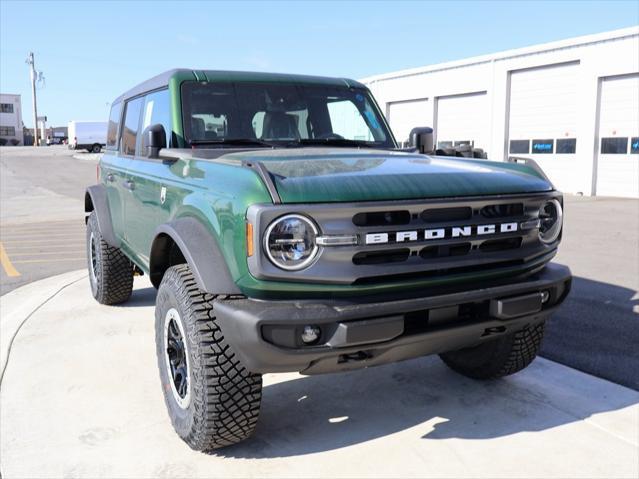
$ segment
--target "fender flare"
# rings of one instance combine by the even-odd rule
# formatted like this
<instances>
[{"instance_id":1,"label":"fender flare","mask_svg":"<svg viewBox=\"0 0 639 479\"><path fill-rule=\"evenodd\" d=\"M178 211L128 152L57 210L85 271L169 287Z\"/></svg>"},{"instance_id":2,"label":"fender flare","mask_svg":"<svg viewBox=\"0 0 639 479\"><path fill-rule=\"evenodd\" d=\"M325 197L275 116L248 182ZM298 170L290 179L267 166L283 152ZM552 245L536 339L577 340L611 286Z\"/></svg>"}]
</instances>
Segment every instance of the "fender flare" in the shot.
<instances>
[{"instance_id":1,"label":"fender flare","mask_svg":"<svg viewBox=\"0 0 639 479\"><path fill-rule=\"evenodd\" d=\"M189 266L200 289L211 294L220 294L241 295L241 292L233 280L217 240L200 221L192 217L183 217L161 225L156 229L149 259L150 279L154 286L158 287L164 273L168 266L166 246L168 237L177 245Z\"/></svg>"},{"instance_id":2,"label":"fender flare","mask_svg":"<svg viewBox=\"0 0 639 479\"><path fill-rule=\"evenodd\" d=\"M104 185L98 184L87 187L85 195L85 213L95 212L99 228L104 241L112 247L120 248L120 242L117 238L114 233L112 221L106 189ZM88 221L88 214L85 220Z\"/></svg>"}]
</instances>

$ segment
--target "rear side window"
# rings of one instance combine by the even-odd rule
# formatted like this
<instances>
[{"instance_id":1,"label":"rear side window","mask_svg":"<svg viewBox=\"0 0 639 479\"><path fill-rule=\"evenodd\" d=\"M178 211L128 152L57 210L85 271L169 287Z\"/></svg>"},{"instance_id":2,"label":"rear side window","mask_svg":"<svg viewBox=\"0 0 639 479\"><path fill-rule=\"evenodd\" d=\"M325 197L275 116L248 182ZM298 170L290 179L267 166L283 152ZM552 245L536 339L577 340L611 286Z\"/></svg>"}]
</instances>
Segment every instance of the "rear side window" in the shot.
<instances>
[{"instance_id":1,"label":"rear side window","mask_svg":"<svg viewBox=\"0 0 639 479\"><path fill-rule=\"evenodd\" d=\"M106 148L112 150L117 150L117 146L118 130L119 127L122 103L117 103L112 105L108 123L107 133Z\"/></svg>"},{"instance_id":2,"label":"rear side window","mask_svg":"<svg viewBox=\"0 0 639 479\"><path fill-rule=\"evenodd\" d=\"M144 108L143 121L140 131L143 132L149 126L157 124L161 124L164 128L166 135L166 141L167 147L171 147L172 130L171 123L171 114L168 90L161 90L147 95ZM139 140L141 143L141 134Z\"/></svg>"},{"instance_id":3,"label":"rear side window","mask_svg":"<svg viewBox=\"0 0 639 479\"><path fill-rule=\"evenodd\" d=\"M132 156L136 154L136 145L140 121L140 115L142 107L145 98L141 97L128 101L125 108L125 117L121 137L121 150L122 154Z\"/></svg>"}]
</instances>

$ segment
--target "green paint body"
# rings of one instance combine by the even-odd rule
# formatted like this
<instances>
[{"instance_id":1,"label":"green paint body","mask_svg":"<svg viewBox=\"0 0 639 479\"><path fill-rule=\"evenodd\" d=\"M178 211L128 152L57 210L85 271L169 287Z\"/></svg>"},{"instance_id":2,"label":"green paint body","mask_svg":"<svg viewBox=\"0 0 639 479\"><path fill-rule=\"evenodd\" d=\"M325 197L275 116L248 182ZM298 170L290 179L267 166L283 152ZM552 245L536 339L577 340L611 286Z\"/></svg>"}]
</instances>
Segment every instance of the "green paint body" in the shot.
<instances>
[{"instance_id":1,"label":"green paint body","mask_svg":"<svg viewBox=\"0 0 639 479\"><path fill-rule=\"evenodd\" d=\"M253 204L272 203L271 197L264 182L253 169L242 166L242 161L261 161L273 176L275 185L283 203L361 202L494 195L550 191L554 188L540 173L525 165L481 160L434 157L386 150L345 148L313 148L267 149L230 153L211 160L196 157L191 150L175 150L179 159L170 162L137 157L126 157L108 149L100 161L101 182L106 186L115 234L121 242L123 251L145 272L149 273L149 257L156 227L177 218L190 217L198 219L217 240L232 277L242 292L249 297L262 298L342 297L422 290L437 285L474 281L519 273L521 269L499 272L478 272L434 278L368 285L341 285L257 280L248 272L246 242L246 210ZM191 73L181 71L169 79L173 129L180 147L184 147L180 93L180 86L185 81L269 81L323 83L365 87L351 80L273 74L200 71ZM135 182L135 191L123 190L120 185L127 180ZM105 181L107 174L114 175L115 181ZM539 258L538 263L544 263L549 258ZM163 187L167 192L161 202Z\"/></svg>"}]
</instances>

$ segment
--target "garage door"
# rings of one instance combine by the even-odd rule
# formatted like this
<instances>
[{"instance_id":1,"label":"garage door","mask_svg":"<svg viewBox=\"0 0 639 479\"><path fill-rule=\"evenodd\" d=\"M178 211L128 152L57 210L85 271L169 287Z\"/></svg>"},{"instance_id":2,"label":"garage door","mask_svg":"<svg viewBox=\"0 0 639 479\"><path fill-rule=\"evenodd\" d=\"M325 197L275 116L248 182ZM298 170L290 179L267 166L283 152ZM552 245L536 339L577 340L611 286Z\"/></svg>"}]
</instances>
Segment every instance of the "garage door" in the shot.
<instances>
[{"instance_id":1,"label":"garage door","mask_svg":"<svg viewBox=\"0 0 639 479\"><path fill-rule=\"evenodd\" d=\"M432 120L427 117L427 99L413 100L387 103L387 118L397 141L402 142L407 141L411 130L416 127L431 126Z\"/></svg>"},{"instance_id":2,"label":"garage door","mask_svg":"<svg viewBox=\"0 0 639 479\"><path fill-rule=\"evenodd\" d=\"M586 153L591 146L578 144L576 138L577 112L577 84L578 64L567 65L555 66L511 72L510 80L509 137L507 154L525 156L535 159L558 188L568 192L588 191L590 186L584 176L576 175L575 171L580 168L577 153Z\"/></svg>"},{"instance_id":3,"label":"garage door","mask_svg":"<svg viewBox=\"0 0 639 479\"><path fill-rule=\"evenodd\" d=\"M603 79L601 84L599 129L598 136L598 151L596 189L596 195L639 197L639 75L632 76Z\"/></svg>"},{"instance_id":4,"label":"garage door","mask_svg":"<svg viewBox=\"0 0 639 479\"><path fill-rule=\"evenodd\" d=\"M435 131L438 149L465 143L471 144L486 151L488 138L489 112L486 92L479 93L444 97L437 98L437 119Z\"/></svg>"}]
</instances>

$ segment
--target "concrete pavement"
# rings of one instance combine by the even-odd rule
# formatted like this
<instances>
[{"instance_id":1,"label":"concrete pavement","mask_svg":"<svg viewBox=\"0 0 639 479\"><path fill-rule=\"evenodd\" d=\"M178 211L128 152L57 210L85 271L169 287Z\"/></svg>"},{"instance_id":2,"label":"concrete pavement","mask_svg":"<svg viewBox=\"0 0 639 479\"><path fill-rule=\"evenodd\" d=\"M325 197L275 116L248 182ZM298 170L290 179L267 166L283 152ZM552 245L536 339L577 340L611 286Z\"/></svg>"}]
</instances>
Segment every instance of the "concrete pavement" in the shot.
<instances>
[{"instance_id":1,"label":"concrete pavement","mask_svg":"<svg viewBox=\"0 0 639 479\"><path fill-rule=\"evenodd\" d=\"M35 477L517 477L635 477L639 476L639 393L540 358L518 375L495 382L477 382L452 373L435 356L345 374L308 377L291 374L266 374L261 418L254 439L209 456L192 451L173 433L160 392L154 349L153 312L155 293L144 277L136 279L136 289L131 301L120 307L100 306L92 298L82 271L34 283L1 297L2 337L11 332L5 319L11 317L14 325L31 314L16 336L0 391L1 472L4 478Z\"/></svg>"}]
</instances>

